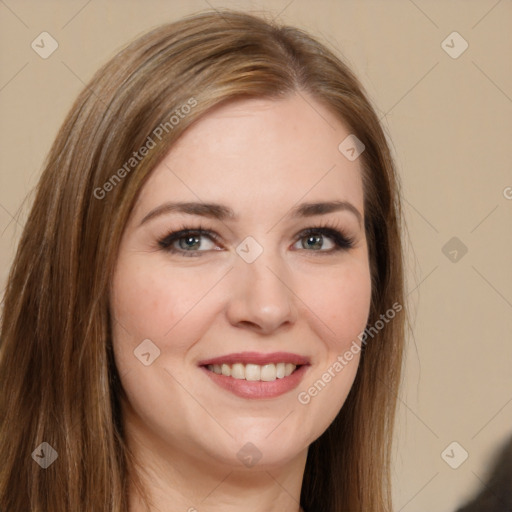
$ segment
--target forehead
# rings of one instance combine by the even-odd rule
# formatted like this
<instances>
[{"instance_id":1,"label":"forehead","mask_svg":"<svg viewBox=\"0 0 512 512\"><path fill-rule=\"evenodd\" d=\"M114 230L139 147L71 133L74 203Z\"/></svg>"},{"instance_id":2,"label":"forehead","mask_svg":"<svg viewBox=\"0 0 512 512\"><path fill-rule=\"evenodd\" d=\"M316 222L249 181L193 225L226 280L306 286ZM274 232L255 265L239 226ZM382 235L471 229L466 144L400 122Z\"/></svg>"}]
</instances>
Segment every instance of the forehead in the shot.
<instances>
[{"instance_id":1,"label":"forehead","mask_svg":"<svg viewBox=\"0 0 512 512\"><path fill-rule=\"evenodd\" d=\"M260 99L238 100L218 107L208 113L186 131L174 145L165 158L153 171L141 192L139 205L150 207L169 200L219 202L229 206L243 217L249 218L267 212L273 216L292 207L297 201L334 200L350 200L363 214L363 195L361 175L361 158L351 162L339 151L338 146L350 133L349 128L327 109L311 97L301 93L280 100Z\"/></svg>"}]
</instances>

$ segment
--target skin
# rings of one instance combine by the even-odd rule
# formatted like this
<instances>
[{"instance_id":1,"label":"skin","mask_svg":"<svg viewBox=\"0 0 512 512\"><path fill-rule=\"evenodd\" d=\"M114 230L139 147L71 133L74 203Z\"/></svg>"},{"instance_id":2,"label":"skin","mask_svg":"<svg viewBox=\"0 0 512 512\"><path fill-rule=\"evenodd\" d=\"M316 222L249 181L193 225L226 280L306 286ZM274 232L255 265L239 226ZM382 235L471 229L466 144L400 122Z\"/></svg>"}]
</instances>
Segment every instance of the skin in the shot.
<instances>
[{"instance_id":1,"label":"skin","mask_svg":"<svg viewBox=\"0 0 512 512\"><path fill-rule=\"evenodd\" d=\"M239 100L217 108L190 128L157 166L142 189L123 236L111 292L115 360L127 398L122 401L127 440L144 472L142 477L157 511L297 511L308 446L327 429L344 403L357 371L359 353L307 404L299 403L297 394L308 389L345 352L364 329L369 315L371 286L367 244L363 224L348 209L308 218L286 218L286 214L299 202L348 201L364 216L360 158L350 162L337 148L350 132L337 118L305 92L279 100L256 99ZM271 399L245 399L218 387L197 364L201 360L241 351L269 352L286 351L309 357L311 364L298 388ZM153 209L169 201L215 202L231 207L240 217L238 221L213 219L172 212L140 222ZM219 235L218 243L203 235L193 249L199 257L172 254L159 247L158 240L185 226L198 230L199 224ZM316 249L308 246L308 236L300 236L301 231L324 222L333 223L355 239L353 248L330 252L335 242L328 236L320 236ZM263 247L263 253L250 265L239 256L235 248L249 235ZM135 348L149 338L161 353L148 367L133 355ZM244 466L236 455L248 441L255 445L262 457L253 467ZM131 490L130 512L144 511L136 489Z\"/></svg>"}]
</instances>

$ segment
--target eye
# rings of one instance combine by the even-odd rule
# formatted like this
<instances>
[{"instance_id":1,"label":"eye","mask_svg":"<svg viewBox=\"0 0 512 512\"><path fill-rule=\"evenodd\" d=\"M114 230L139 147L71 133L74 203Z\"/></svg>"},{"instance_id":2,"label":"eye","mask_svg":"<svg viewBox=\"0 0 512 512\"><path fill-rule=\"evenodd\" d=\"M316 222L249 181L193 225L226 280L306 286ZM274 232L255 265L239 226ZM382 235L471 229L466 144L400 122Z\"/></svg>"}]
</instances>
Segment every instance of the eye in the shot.
<instances>
[{"instance_id":1,"label":"eye","mask_svg":"<svg viewBox=\"0 0 512 512\"><path fill-rule=\"evenodd\" d=\"M325 226L320 226L318 227L309 228L301 233L299 241L302 244L300 248L308 250L312 249L315 252L332 253L340 250L352 248L354 244L354 242L352 238L335 229ZM325 245L324 241L326 238L331 240L328 244L327 250L323 249Z\"/></svg>"},{"instance_id":2,"label":"eye","mask_svg":"<svg viewBox=\"0 0 512 512\"><path fill-rule=\"evenodd\" d=\"M194 257L201 256L201 253L208 252L212 250L220 250L215 248L218 243L218 236L212 231L201 227L193 228L184 226L180 229L170 233L158 241L159 246L167 252L174 254L179 254L188 257ZM302 245L298 249L316 253L329 254L342 250L347 250L353 247L354 243L353 239L334 227L324 226L317 226L302 231L298 236L298 240L294 246L300 243ZM328 239L328 246L325 250L325 240Z\"/></svg>"},{"instance_id":3,"label":"eye","mask_svg":"<svg viewBox=\"0 0 512 512\"><path fill-rule=\"evenodd\" d=\"M171 253L179 253L185 256L198 256L199 253L211 250L215 244L216 236L211 231L200 228L194 229L186 228L176 231L170 233L158 242L161 248ZM206 238L210 243L206 243L206 248L203 242Z\"/></svg>"}]
</instances>

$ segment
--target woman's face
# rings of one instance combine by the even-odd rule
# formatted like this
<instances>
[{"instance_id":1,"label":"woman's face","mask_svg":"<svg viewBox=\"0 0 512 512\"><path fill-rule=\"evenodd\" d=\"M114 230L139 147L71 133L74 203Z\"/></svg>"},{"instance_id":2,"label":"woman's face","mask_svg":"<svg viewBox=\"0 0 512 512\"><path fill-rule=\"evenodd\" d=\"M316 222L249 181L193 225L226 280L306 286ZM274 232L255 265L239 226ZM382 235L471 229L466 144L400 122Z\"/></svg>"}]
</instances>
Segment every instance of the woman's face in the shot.
<instances>
[{"instance_id":1,"label":"woman's face","mask_svg":"<svg viewBox=\"0 0 512 512\"><path fill-rule=\"evenodd\" d=\"M304 462L308 446L326 430L344 403L356 373L359 360L358 335L364 330L369 313L371 286L364 222L361 158L347 158L338 147L347 148L350 132L327 110L308 95L293 95L284 100L242 100L216 108L189 129L152 173L141 192L124 234L114 277L111 302L116 363L127 398L123 410L127 431L158 456L173 460L194 460L201 464L270 468L299 459ZM168 234L182 230L193 231L173 237ZM338 209L322 204L340 203Z\"/></svg>"}]
</instances>

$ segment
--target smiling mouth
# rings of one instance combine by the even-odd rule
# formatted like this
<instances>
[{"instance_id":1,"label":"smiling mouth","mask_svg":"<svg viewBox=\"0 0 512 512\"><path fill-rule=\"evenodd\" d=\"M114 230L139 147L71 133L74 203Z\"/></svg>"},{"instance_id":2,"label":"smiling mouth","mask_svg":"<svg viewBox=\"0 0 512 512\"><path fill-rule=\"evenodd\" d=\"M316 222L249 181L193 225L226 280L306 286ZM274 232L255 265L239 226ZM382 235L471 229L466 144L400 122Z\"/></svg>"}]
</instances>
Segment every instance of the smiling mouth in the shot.
<instances>
[{"instance_id":1,"label":"smiling mouth","mask_svg":"<svg viewBox=\"0 0 512 512\"><path fill-rule=\"evenodd\" d=\"M238 363L230 364L212 364L204 365L203 367L216 374L240 380L269 382L288 377L303 365L297 365L290 363L281 362L279 363L272 363L263 365Z\"/></svg>"}]
</instances>

